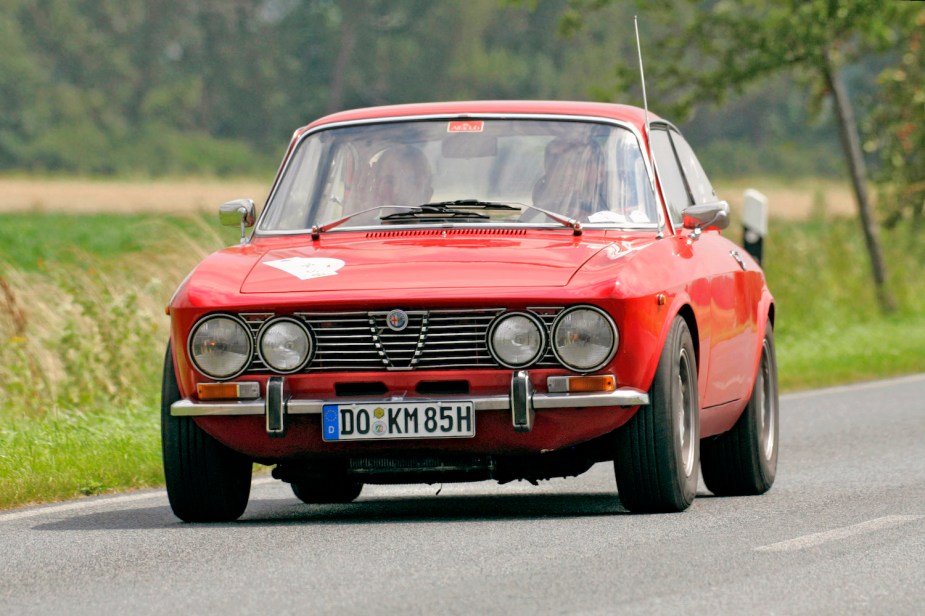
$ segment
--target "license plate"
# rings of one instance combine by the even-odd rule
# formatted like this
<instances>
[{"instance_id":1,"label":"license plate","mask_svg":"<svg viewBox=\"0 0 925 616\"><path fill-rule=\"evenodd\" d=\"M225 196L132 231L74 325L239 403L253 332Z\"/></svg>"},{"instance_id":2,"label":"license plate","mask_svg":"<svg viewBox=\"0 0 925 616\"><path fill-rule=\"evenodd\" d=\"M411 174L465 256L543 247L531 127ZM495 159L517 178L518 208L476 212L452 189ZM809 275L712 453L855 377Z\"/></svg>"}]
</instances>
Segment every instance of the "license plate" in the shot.
<instances>
[{"instance_id":1,"label":"license plate","mask_svg":"<svg viewBox=\"0 0 925 616\"><path fill-rule=\"evenodd\" d=\"M450 402L443 402L380 404L334 404L324 405L322 415L323 441L333 441L420 438L448 438L473 437L475 433L475 415L472 401Z\"/></svg>"}]
</instances>

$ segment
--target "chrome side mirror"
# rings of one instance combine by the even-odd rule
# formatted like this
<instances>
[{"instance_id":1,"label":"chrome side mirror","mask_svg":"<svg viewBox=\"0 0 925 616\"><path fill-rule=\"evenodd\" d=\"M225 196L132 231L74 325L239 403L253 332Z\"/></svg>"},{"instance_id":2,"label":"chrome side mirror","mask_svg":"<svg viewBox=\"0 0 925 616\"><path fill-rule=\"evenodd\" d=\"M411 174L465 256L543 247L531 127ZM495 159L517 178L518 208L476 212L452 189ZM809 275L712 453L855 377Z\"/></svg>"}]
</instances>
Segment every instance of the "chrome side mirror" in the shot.
<instances>
[{"instance_id":1,"label":"chrome side mirror","mask_svg":"<svg viewBox=\"0 0 925 616\"><path fill-rule=\"evenodd\" d=\"M225 203L220 206L219 213L220 223L225 226L236 226L240 225L241 233L241 244L246 243L246 230L254 225L256 218L256 210L255 205L252 199L243 198L230 201Z\"/></svg>"},{"instance_id":2,"label":"chrome side mirror","mask_svg":"<svg viewBox=\"0 0 925 616\"><path fill-rule=\"evenodd\" d=\"M683 210L683 226L688 229L692 229L691 239L695 240L699 238L703 230L711 228L719 230L727 228L729 224L729 204L725 201L718 201L709 203L691 206Z\"/></svg>"}]
</instances>

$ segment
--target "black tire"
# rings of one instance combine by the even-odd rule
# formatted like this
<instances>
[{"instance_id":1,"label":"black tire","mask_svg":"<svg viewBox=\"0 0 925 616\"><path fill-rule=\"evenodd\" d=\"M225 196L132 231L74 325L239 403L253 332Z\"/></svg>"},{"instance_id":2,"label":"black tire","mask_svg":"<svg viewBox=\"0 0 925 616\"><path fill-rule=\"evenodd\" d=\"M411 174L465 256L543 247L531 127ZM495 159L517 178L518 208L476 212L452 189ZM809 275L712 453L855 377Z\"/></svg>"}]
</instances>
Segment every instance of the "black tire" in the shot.
<instances>
[{"instance_id":1,"label":"black tire","mask_svg":"<svg viewBox=\"0 0 925 616\"><path fill-rule=\"evenodd\" d=\"M361 494L363 483L347 480L349 479L332 477L323 479L307 480L292 483L291 488L296 497L306 504L343 504L352 502Z\"/></svg>"},{"instance_id":2,"label":"black tire","mask_svg":"<svg viewBox=\"0 0 925 616\"><path fill-rule=\"evenodd\" d=\"M715 437L706 439L701 443L701 469L706 487L717 496L757 495L768 491L775 480L778 457L779 403L777 365L772 325L768 322L763 341L761 360L751 396L745 409L731 430Z\"/></svg>"},{"instance_id":3,"label":"black tire","mask_svg":"<svg viewBox=\"0 0 925 616\"><path fill-rule=\"evenodd\" d=\"M180 398L170 345L168 344L165 360L162 387L161 425L162 429L162 452L167 493L171 508L177 517L187 522L224 522L236 520L243 514L248 502L252 471L252 461L221 444L198 427L191 417L175 417L170 414L170 406Z\"/></svg>"},{"instance_id":4,"label":"black tire","mask_svg":"<svg viewBox=\"0 0 925 616\"><path fill-rule=\"evenodd\" d=\"M631 420L616 433L615 473L621 504L632 512L679 512L688 508L696 495L698 477L700 418L696 357L691 334L684 319L678 315L673 322L662 352L649 394L651 403L640 408Z\"/></svg>"}]
</instances>

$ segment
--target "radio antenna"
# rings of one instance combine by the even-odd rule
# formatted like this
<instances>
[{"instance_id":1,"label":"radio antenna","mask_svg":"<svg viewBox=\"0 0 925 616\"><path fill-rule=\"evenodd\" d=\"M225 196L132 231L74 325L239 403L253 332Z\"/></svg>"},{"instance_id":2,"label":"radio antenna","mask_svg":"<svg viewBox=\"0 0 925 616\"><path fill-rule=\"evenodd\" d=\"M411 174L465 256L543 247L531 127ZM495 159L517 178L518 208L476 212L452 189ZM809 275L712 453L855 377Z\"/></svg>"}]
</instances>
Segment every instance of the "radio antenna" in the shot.
<instances>
[{"instance_id":1,"label":"radio antenna","mask_svg":"<svg viewBox=\"0 0 925 616\"><path fill-rule=\"evenodd\" d=\"M655 163L652 154L652 146L650 132L647 101L646 88L639 32L638 29L638 18L634 15L634 25L636 40L643 99L645 124L644 131L648 148L650 164L652 170L653 176L650 176L650 184L655 202L658 205L658 197L656 189L654 176L655 170ZM661 240L664 236L663 229L663 221L660 207L657 211L657 219L658 229L657 238Z\"/></svg>"}]
</instances>

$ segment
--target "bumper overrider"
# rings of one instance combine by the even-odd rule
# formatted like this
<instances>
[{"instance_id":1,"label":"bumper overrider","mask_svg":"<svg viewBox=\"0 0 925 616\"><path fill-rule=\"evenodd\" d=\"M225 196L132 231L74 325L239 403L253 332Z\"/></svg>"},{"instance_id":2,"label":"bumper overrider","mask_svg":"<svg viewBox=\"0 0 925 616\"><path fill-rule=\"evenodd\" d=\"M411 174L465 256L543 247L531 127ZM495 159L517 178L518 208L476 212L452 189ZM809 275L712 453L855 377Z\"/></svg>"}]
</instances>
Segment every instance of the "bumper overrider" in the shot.
<instances>
[{"instance_id":1,"label":"bumper overrider","mask_svg":"<svg viewBox=\"0 0 925 616\"><path fill-rule=\"evenodd\" d=\"M246 400L195 401L185 399L175 402L171 407L171 416L201 417L261 415L266 416L266 429L269 436L284 436L286 431L286 416L291 415L303 415L322 414L326 406L334 404L393 404L405 402L451 404L458 402L471 402L473 411L510 411L513 431L528 432L532 430L536 411L557 409L578 409L592 407L633 407L650 404L648 393L634 388L622 387L608 391L592 392L543 393L534 391L527 371L520 370L513 372L509 394L498 395L441 395L438 399L421 396L361 397L339 398L332 400L294 398L288 393L285 377L271 377L267 383L265 396L259 399L259 388L254 388L255 398Z\"/></svg>"}]
</instances>

